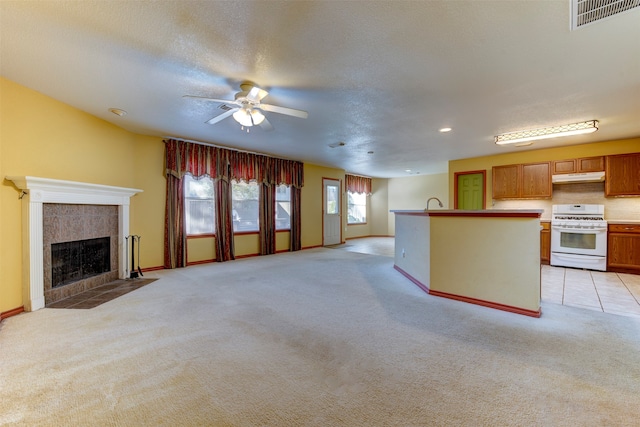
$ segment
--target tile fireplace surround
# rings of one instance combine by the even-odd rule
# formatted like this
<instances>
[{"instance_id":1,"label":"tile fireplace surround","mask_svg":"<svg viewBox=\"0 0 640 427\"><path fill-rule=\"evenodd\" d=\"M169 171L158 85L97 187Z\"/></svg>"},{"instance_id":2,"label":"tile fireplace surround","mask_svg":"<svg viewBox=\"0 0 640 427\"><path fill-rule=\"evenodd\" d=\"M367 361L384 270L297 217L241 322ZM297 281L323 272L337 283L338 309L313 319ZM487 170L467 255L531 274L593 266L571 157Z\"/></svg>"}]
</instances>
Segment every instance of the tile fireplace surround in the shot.
<instances>
[{"instance_id":1,"label":"tile fireplace surround","mask_svg":"<svg viewBox=\"0 0 640 427\"><path fill-rule=\"evenodd\" d=\"M48 203L82 205L110 205L117 206L118 212L117 250L118 256L118 278L125 278L126 262L124 255L125 236L129 235L129 212L130 198L143 190L136 189L26 176L7 176L6 178L14 182L17 188L23 191L22 196L23 273L24 305L26 311L35 311L45 306L44 287L44 268L43 205Z\"/></svg>"}]
</instances>

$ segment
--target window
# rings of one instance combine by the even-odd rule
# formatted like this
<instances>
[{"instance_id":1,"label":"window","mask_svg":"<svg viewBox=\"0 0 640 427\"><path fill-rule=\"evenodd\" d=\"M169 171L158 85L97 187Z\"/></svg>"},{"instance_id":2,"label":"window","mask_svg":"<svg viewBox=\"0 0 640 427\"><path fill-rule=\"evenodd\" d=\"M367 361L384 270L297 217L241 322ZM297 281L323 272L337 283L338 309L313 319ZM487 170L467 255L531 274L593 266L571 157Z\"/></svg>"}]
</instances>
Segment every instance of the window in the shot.
<instances>
[{"instance_id":1,"label":"window","mask_svg":"<svg viewBox=\"0 0 640 427\"><path fill-rule=\"evenodd\" d=\"M187 235L192 235L215 234L215 209L213 180L208 177L203 177L199 179L195 179L190 175L185 175L184 186L185 184L185 213L186 231Z\"/></svg>"},{"instance_id":2,"label":"window","mask_svg":"<svg viewBox=\"0 0 640 427\"><path fill-rule=\"evenodd\" d=\"M276 187L275 206L275 214L276 230L289 230L290 228L291 199L290 187L286 185L280 185Z\"/></svg>"},{"instance_id":3,"label":"window","mask_svg":"<svg viewBox=\"0 0 640 427\"><path fill-rule=\"evenodd\" d=\"M252 232L259 231L259 185L255 182L238 182L234 180L232 183L232 204L233 228L234 232Z\"/></svg>"},{"instance_id":4,"label":"window","mask_svg":"<svg viewBox=\"0 0 640 427\"><path fill-rule=\"evenodd\" d=\"M338 186L334 185L326 185L326 214L337 215L339 212L339 195Z\"/></svg>"},{"instance_id":5,"label":"window","mask_svg":"<svg viewBox=\"0 0 640 427\"><path fill-rule=\"evenodd\" d=\"M367 198L365 193L360 193L348 192L348 224L361 224L366 223L367 202Z\"/></svg>"}]
</instances>

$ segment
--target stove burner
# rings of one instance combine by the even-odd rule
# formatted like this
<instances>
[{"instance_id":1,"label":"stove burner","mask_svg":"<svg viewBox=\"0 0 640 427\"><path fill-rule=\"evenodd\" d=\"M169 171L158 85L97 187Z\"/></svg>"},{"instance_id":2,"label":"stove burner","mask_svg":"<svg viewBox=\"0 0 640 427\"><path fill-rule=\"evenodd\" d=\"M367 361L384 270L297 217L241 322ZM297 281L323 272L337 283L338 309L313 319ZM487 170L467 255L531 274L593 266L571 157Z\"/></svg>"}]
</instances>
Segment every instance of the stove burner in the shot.
<instances>
[{"instance_id":1,"label":"stove burner","mask_svg":"<svg viewBox=\"0 0 640 427\"><path fill-rule=\"evenodd\" d=\"M604 221L604 217L594 216L568 216L556 215L553 219L560 220L568 220L587 221Z\"/></svg>"}]
</instances>

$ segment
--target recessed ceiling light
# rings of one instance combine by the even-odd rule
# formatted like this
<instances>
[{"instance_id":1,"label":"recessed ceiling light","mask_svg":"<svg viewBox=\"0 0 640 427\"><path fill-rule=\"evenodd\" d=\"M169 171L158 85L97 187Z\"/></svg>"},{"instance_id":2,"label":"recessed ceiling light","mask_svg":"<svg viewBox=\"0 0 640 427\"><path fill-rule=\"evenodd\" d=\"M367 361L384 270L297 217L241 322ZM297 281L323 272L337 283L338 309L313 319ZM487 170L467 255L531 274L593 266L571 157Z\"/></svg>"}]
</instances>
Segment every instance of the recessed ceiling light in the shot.
<instances>
[{"instance_id":1,"label":"recessed ceiling light","mask_svg":"<svg viewBox=\"0 0 640 427\"><path fill-rule=\"evenodd\" d=\"M439 132L444 133L449 132L453 129L449 127L444 127L440 129L439 128Z\"/></svg>"},{"instance_id":2,"label":"recessed ceiling light","mask_svg":"<svg viewBox=\"0 0 640 427\"><path fill-rule=\"evenodd\" d=\"M124 110L116 108L110 108L108 111L116 115L121 117L127 114L128 113Z\"/></svg>"}]
</instances>

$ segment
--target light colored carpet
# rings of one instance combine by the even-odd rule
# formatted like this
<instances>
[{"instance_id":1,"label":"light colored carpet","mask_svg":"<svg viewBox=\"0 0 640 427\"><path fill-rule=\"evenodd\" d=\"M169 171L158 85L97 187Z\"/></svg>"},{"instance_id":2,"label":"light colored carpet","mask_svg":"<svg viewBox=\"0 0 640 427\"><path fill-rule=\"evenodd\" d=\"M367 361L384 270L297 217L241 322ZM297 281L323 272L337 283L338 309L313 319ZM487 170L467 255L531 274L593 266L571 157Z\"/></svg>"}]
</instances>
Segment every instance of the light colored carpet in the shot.
<instances>
[{"instance_id":1,"label":"light colored carpet","mask_svg":"<svg viewBox=\"0 0 640 427\"><path fill-rule=\"evenodd\" d=\"M510 426L611 426L638 425L640 418L640 320L547 304L540 320L427 295L392 268L392 258L319 248L296 252L147 274L160 280L90 310L45 309L12 317L0 323L0 425L69 425L132 426L136 425L287 426Z\"/></svg>"}]
</instances>

